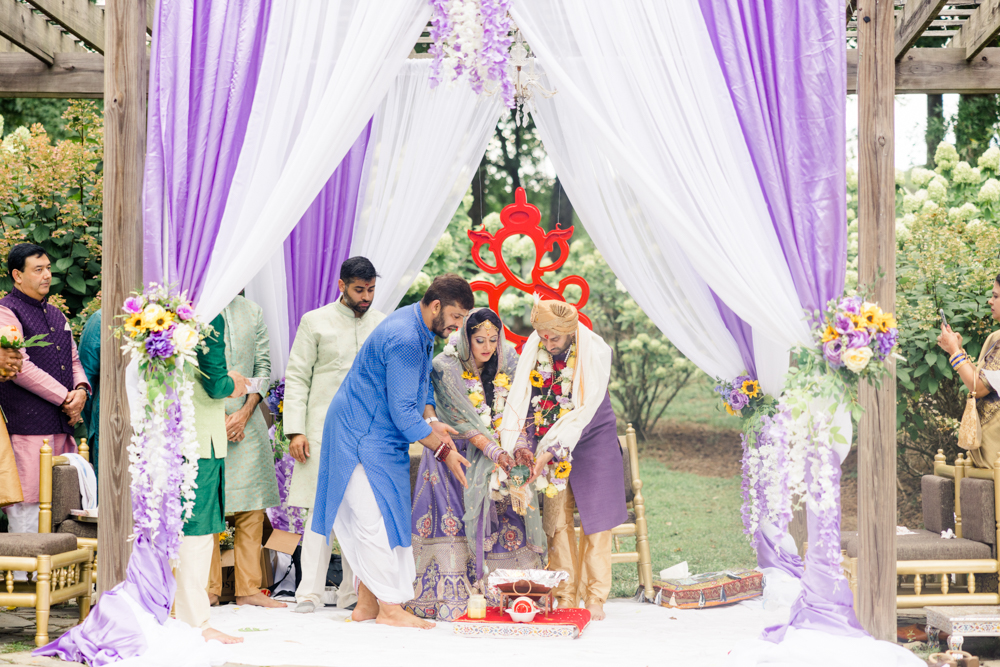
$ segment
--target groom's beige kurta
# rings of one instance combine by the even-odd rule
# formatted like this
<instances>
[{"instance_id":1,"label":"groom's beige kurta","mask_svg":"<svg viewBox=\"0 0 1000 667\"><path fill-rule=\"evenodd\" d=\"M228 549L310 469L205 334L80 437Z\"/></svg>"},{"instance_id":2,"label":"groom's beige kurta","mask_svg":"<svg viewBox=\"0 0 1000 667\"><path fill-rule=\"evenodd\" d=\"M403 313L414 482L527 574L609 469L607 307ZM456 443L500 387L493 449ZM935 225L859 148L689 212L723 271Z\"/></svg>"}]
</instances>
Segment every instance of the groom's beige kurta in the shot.
<instances>
[{"instance_id":1,"label":"groom's beige kurta","mask_svg":"<svg viewBox=\"0 0 1000 667\"><path fill-rule=\"evenodd\" d=\"M289 505L311 508L314 502L318 475L324 423L330 403L351 367L360 348L368 336L385 317L383 313L370 309L361 319L339 301L304 314L294 340L287 368L284 402L284 428L286 435L305 434L309 443L310 457L303 463L295 462L289 498Z\"/></svg>"}]
</instances>

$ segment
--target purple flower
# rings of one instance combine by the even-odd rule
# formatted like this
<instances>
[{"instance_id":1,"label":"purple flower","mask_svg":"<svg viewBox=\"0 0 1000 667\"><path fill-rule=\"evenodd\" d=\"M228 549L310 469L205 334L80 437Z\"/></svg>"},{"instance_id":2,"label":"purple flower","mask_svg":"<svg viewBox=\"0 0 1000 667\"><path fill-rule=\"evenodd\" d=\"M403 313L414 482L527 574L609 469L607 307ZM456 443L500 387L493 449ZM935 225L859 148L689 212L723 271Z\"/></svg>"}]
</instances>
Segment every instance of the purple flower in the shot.
<instances>
[{"instance_id":1,"label":"purple flower","mask_svg":"<svg viewBox=\"0 0 1000 667\"><path fill-rule=\"evenodd\" d=\"M891 352L897 343L898 339L898 329L893 328L885 332L876 334L877 356L880 361L885 359Z\"/></svg>"},{"instance_id":2,"label":"purple flower","mask_svg":"<svg viewBox=\"0 0 1000 667\"><path fill-rule=\"evenodd\" d=\"M847 333L844 337L847 339L846 348L860 348L868 346L871 339L869 333L864 329L860 329Z\"/></svg>"},{"instance_id":3,"label":"purple flower","mask_svg":"<svg viewBox=\"0 0 1000 667\"><path fill-rule=\"evenodd\" d=\"M833 328L840 334L844 335L854 330L853 324L849 317L842 313L838 313L834 319Z\"/></svg>"},{"instance_id":4,"label":"purple flower","mask_svg":"<svg viewBox=\"0 0 1000 667\"><path fill-rule=\"evenodd\" d=\"M190 305L185 303L180 305L176 310L176 313L179 318L184 321L192 319L194 316L194 310Z\"/></svg>"},{"instance_id":5,"label":"purple flower","mask_svg":"<svg viewBox=\"0 0 1000 667\"><path fill-rule=\"evenodd\" d=\"M843 365L841 357L844 348L843 339L835 339L824 344L823 347L824 356L829 364L833 368L839 368Z\"/></svg>"},{"instance_id":6,"label":"purple flower","mask_svg":"<svg viewBox=\"0 0 1000 667\"><path fill-rule=\"evenodd\" d=\"M141 300L137 297L130 297L124 302L123 309L124 312L132 314L137 314L142 312Z\"/></svg>"},{"instance_id":7,"label":"purple flower","mask_svg":"<svg viewBox=\"0 0 1000 667\"><path fill-rule=\"evenodd\" d=\"M747 396L740 391L734 390L729 395L729 403L731 408L738 411L747 406L749 399Z\"/></svg>"},{"instance_id":8,"label":"purple flower","mask_svg":"<svg viewBox=\"0 0 1000 667\"><path fill-rule=\"evenodd\" d=\"M165 358L173 356L175 352L172 340L171 341L170 330L152 333L145 341L145 348L148 355L153 359L160 358Z\"/></svg>"},{"instance_id":9,"label":"purple flower","mask_svg":"<svg viewBox=\"0 0 1000 667\"><path fill-rule=\"evenodd\" d=\"M839 302L838 309L845 312L853 314L860 314L860 310L862 302L861 298L854 296L856 297L846 297Z\"/></svg>"}]
</instances>

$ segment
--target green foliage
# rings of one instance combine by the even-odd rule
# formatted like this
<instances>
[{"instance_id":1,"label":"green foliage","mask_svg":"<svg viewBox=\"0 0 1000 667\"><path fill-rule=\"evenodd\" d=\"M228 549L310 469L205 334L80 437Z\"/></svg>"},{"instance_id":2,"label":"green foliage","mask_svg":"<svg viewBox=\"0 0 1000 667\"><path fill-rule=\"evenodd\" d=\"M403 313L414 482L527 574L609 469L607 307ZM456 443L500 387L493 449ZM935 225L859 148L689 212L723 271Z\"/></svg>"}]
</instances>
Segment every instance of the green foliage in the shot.
<instances>
[{"instance_id":1,"label":"green foliage","mask_svg":"<svg viewBox=\"0 0 1000 667\"><path fill-rule=\"evenodd\" d=\"M50 302L62 308L72 320L74 330L78 335L86 316L97 309L100 287L103 190L103 121L95 104L87 101L72 101L63 115L69 139L53 142L41 124L18 128L6 136L0 149L0 256L5 257L14 243L35 242L45 249L51 259L53 273ZM11 278L4 274L0 279L0 290L7 292L14 286Z\"/></svg>"},{"instance_id":2,"label":"green foliage","mask_svg":"<svg viewBox=\"0 0 1000 667\"><path fill-rule=\"evenodd\" d=\"M995 94L985 94L981 95L960 95L957 112L952 122L956 137L956 144L962 158L969 161L986 149L997 132L997 127L1000 120L1000 98Z\"/></svg>"},{"instance_id":3,"label":"green foliage","mask_svg":"<svg viewBox=\"0 0 1000 667\"><path fill-rule=\"evenodd\" d=\"M965 162L951 144L941 143L935 153L935 172L918 167L898 178L896 235L898 244L896 314L900 329L901 355L907 360L897 365L897 381L900 469L912 475L923 474L929 467L938 448L944 449L949 458L958 453L955 445L958 422L964 408L967 389L949 365L947 355L937 346L942 308L953 329L964 336L964 348L976 358L986 337L997 327L987 303L997 271L997 252L1000 247L1000 180L1000 150L992 146L978 158L976 168Z\"/></svg>"},{"instance_id":4,"label":"green foliage","mask_svg":"<svg viewBox=\"0 0 1000 667\"><path fill-rule=\"evenodd\" d=\"M71 100L65 99L30 98L5 98L0 100L0 115L5 119L8 131L12 131L18 127L30 127L37 123L43 126L47 135L54 141L61 141L69 138L72 134L67 128L63 116L71 104Z\"/></svg>"}]
</instances>

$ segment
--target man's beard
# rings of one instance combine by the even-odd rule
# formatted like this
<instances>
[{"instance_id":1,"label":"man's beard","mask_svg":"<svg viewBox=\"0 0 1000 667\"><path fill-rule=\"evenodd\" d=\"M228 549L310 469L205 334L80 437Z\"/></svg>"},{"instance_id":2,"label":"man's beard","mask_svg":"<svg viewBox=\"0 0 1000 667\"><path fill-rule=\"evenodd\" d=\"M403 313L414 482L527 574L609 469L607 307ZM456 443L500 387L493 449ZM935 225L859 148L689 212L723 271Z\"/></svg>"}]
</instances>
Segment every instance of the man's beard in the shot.
<instances>
[{"instance_id":1,"label":"man's beard","mask_svg":"<svg viewBox=\"0 0 1000 667\"><path fill-rule=\"evenodd\" d=\"M575 341L575 335L567 338L564 346L556 351L549 353L553 356L559 356L565 354Z\"/></svg>"},{"instance_id":2,"label":"man's beard","mask_svg":"<svg viewBox=\"0 0 1000 667\"><path fill-rule=\"evenodd\" d=\"M370 307L370 302L366 303L351 300L345 292L342 296L342 301L344 305L359 315L364 315Z\"/></svg>"},{"instance_id":3,"label":"man's beard","mask_svg":"<svg viewBox=\"0 0 1000 667\"><path fill-rule=\"evenodd\" d=\"M438 337L443 338L447 338L450 332L446 331L445 321L443 309L437 314L433 320L431 326L431 331Z\"/></svg>"}]
</instances>

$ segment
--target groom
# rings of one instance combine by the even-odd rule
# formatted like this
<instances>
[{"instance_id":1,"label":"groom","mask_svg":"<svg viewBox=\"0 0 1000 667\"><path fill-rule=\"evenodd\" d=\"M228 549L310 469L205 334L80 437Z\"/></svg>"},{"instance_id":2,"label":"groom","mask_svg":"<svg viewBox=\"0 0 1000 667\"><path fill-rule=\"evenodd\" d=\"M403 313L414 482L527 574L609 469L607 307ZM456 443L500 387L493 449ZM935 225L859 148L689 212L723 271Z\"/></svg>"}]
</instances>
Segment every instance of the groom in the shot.
<instances>
[{"instance_id":1,"label":"groom","mask_svg":"<svg viewBox=\"0 0 1000 667\"><path fill-rule=\"evenodd\" d=\"M411 442L419 441L466 486L464 470L470 463L458 453L450 436L458 432L437 420L430 377L435 336L445 338L459 328L474 302L470 285L457 275L451 274L436 277L419 303L394 311L372 332L359 351L346 378L331 403L325 422L312 530L325 537L335 532L345 558L353 565L358 599L352 618L356 621L375 619L377 623L403 627L432 628L434 624L407 613L401 605L414 597L415 567L411 544L411 514L408 449Z\"/></svg>"}]
</instances>

